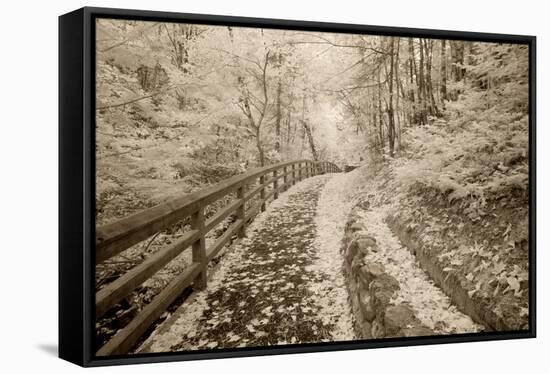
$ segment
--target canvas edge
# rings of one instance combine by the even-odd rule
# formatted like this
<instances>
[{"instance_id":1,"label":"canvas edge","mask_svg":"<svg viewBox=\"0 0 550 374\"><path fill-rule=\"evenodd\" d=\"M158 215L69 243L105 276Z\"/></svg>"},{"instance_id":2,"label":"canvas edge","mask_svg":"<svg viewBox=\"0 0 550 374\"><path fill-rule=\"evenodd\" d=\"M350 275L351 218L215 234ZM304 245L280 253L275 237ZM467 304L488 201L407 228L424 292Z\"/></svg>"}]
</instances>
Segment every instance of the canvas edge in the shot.
<instances>
[{"instance_id":1,"label":"canvas edge","mask_svg":"<svg viewBox=\"0 0 550 374\"><path fill-rule=\"evenodd\" d=\"M84 102L82 92L84 86L83 73L84 56L83 49L83 10L79 9L59 18L59 85L58 109L59 117L58 130L59 147L58 152L59 181L58 200L59 207L58 288L58 302L59 312L58 331L59 357L79 365L84 365L85 317L84 269L85 259L83 242L84 214L83 204L85 199L83 184L84 169L82 164L83 158L83 108Z\"/></svg>"}]
</instances>

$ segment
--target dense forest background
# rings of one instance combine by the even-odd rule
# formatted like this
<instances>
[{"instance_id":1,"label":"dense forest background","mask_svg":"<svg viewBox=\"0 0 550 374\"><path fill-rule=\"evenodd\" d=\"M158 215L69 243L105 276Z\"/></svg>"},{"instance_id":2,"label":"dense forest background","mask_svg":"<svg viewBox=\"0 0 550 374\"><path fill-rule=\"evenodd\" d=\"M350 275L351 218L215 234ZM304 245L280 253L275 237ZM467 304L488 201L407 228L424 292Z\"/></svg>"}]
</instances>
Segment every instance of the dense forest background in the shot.
<instances>
[{"instance_id":1,"label":"dense forest background","mask_svg":"<svg viewBox=\"0 0 550 374\"><path fill-rule=\"evenodd\" d=\"M402 178L438 185L442 190L452 190L452 198L481 193L483 188L496 188L501 183L522 185L527 177L528 52L527 46L443 40L318 33L99 19L97 23L97 202L98 224L119 217L177 194L188 192L253 167L296 158L323 159L341 164L357 165L368 158L382 160L402 155L410 156L400 170ZM482 172L484 167L496 171L489 176Z\"/></svg>"}]
</instances>

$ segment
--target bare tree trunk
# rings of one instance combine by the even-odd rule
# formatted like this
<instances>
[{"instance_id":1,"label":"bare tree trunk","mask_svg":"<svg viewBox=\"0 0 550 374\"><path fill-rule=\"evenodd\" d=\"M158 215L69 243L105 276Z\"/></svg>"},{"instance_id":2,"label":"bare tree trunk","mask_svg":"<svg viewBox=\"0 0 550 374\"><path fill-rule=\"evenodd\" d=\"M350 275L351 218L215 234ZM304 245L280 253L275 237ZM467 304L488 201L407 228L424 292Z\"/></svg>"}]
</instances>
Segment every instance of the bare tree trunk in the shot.
<instances>
[{"instance_id":1,"label":"bare tree trunk","mask_svg":"<svg viewBox=\"0 0 550 374\"><path fill-rule=\"evenodd\" d=\"M312 130L310 126L306 121L305 117L306 109L306 96L304 93L303 97L302 108L302 117L301 122L304 130L303 134L307 139L312 155L313 159L318 162L318 156L314 141L313 135L312 134Z\"/></svg>"},{"instance_id":2,"label":"bare tree trunk","mask_svg":"<svg viewBox=\"0 0 550 374\"><path fill-rule=\"evenodd\" d=\"M302 122L304 130L308 140L310 147L313 159L318 162L318 154L315 145L314 140L310 126L305 122Z\"/></svg>"},{"instance_id":3,"label":"bare tree trunk","mask_svg":"<svg viewBox=\"0 0 550 374\"><path fill-rule=\"evenodd\" d=\"M291 143L292 133L291 122L292 124L292 104L294 100L294 93L291 91L289 95L289 102L287 110L286 127L286 133L287 131L286 138L286 142L287 146Z\"/></svg>"},{"instance_id":4,"label":"bare tree trunk","mask_svg":"<svg viewBox=\"0 0 550 374\"><path fill-rule=\"evenodd\" d=\"M448 100L447 93L447 68L446 45L446 40L442 38L441 43L441 63L440 68L441 82L440 93L441 97L441 101L443 108L445 108L444 104L445 100Z\"/></svg>"},{"instance_id":5,"label":"bare tree trunk","mask_svg":"<svg viewBox=\"0 0 550 374\"><path fill-rule=\"evenodd\" d=\"M197 36L197 31L193 25L176 25L174 24L172 28L172 34L166 25L165 27L172 48L172 63L184 73L189 73L188 67L189 59L188 44Z\"/></svg>"},{"instance_id":6,"label":"bare tree trunk","mask_svg":"<svg viewBox=\"0 0 550 374\"><path fill-rule=\"evenodd\" d=\"M372 127L372 119L370 115L367 114L372 112L371 104L369 100L370 96L370 88L367 88L366 91L366 97L365 101L366 109L366 118L367 134L371 133L370 132L370 128Z\"/></svg>"},{"instance_id":7,"label":"bare tree trunk","mask_svg":"<svg viewBox=\"0 0 550 374\"><path fill-rule=\"evenodd\" d=\"M455 52L453 64L455 72L455 81L460 81L463 79L465 70L463 66L464 62L464 43L461 41L456 41L454 42L455 48Z\"/></svg>"},{"instance_id":8,"label":"bare tree trunk","mask_svg":"<svg viewBox=\"0 0 550 374\"><path fill-rule=\"evenodd\" d=\"M267 112L269 103L267 76L267 69L269 61L269 50L266 54L262 69L261 81L262 85L263 99L264 99L260 108L257 108L259 118L255 119L251 109L250 98L251 94L244 83L241 87L242 100L237 105L245 115L247 117L249 130L256 136L256 145L258 152L260 166L265 166L265 155L261 139L261 128Z\"/></svg>"},{"instance_id":9,"label":"bare tree trunk","mask_svg":"<svg viewBox=\"0 0 550 374\"><path fill-rule=\"evenodd\" d=\"M428 107L426 101L426 81L424 77L424 48L422 48L422 39L418 39L420 46L419 50L420 50L419 74L418 79L419 84L418 84L420 99L421 106L420 115L421 119L420 120L420 124L421 126L425 125L428 121Z\"/></svg>"},{"instance_id":10,"label":"bare tree trunk","mask_svg":"<svg viewBox=\"0 0 550 374\"><path fill-rule=\"evenodd\" d=\"M390 40L390 68L388 80L389 104L387 108L388 120L388 139L389 153L390 157L394 157L395 133L395 124L393 102L393 98L394 64L394 58L395 38L391 37Z\"/></svg>"},{"instance_id":11,"label":"bare tree trunk","mask_svg":"<svg viewBox=\"0 0 550 374\"><path fill-rule=\"evenodd\" d=\"M399 93L401 84L399 74L399 61L400 43L400 39L398 36L397 41L395 57L395 71L394 76L395 74L396 92L397 90L396 99L396 108L395 108L397 115L397 127L395 132L395 136L397 141L397 152L401 147L401 123L399 115Z\"/></svg>"},{"instance_id":12,"label":"bare tree trunk","mask_svg":"<svg viewBox=\"0 0 550 374\"><path fill-rule=\"evenodd\" d=\"M277 88L277 98L276 109L275 128L276 136L275 145L275 149L279 154L281 150L281 119L282 115L281 108L281 94L282 88L281 81L279 80Z\"/></svg>"},{"instance_id":13,"label":"bare tree trunk","mask_svg":"<svg viewBox=\"0 0 550 374\"><path fill-rule=\"evenodd\" d=\"M286 140L286 144L288 145L291 141L291 109L289 108L287 113L286 126L287 135Z\"/></svg>"},{"instance_id":14,"label":"bare tree trunk","mask_svg":"<svg viewBox=\"0 0 550 374\"><path fill-rule=\"evenodd\" d=\"M376 97L376 91L374 88L372 91L372 122L374 133L374 142L375 150L378 150L379 145L378 140L378 134L377 136L378 131L377 118Z\"/></svg>"},{"instance_id":15,"label":"bare tree trunk","mask_svg":"<svg viewBox=\"0 0 550 374\"><path fill-rule=\"evenodd\" d=\"M416 70L414 62L415 57L414 56L414 48L412 38L408 39L409 56L408 60L409 68L409 100L411 103L411 112L409 121L412 125L412 123L418 123L417 107L414 88L413 88Z\"/></svg>"},{"instance_id":16,"label":"bare tree trunk","mask_svg":"<svg viewBox=\"0 0 550 374\"><path fill-rule=\"evenodd\" d=\"M261 167L265 166L265 156L263 146L261 140L260 127L257 128L256 137L256 146L258 151L259 157L259 162Z\"/></svg>"},{"instance_id":17,"label":"bare tree trunk","mask_svg":"<svg viewBox=\"0 0 550 374\"><path fill-rule=\"evenodd\" d=\"M380 149L381 153L384 154L384 148L385 140L384 142L383 121L383 112L381 98L381 91L382 89L380 75L380 69L378 69L377 77L378 85L378 113L379 127Z\"/></svg>"},{"instance_id":18,"label":"bare tree trunk","mask_svg":"<svg viewBox=\"0 0 550 374\"><path fill-rule=\"evenodd\" d=\"M427 98L429 101L429 111L430 115L435 116L439 116L439 110L437 107L433 91L433 84L431 74L432 67L433 49L433 41L424 40L424 44L426 59L426 86Z\"/></svg>"},{"instance_id":19,"label":"bare tree trunk","mask_svg":"<svg viewBox=\"0 0 550 374\"><path fill-rule=\"evenodd\" d=\"M459 82L463 79L464 71L463 65L464 63L464 45L462 41L450 41L451 49L451 77L454 82ZM455 89L449 95L452 100L457 100L459 92Z\"/></svg>"}]
</instances>

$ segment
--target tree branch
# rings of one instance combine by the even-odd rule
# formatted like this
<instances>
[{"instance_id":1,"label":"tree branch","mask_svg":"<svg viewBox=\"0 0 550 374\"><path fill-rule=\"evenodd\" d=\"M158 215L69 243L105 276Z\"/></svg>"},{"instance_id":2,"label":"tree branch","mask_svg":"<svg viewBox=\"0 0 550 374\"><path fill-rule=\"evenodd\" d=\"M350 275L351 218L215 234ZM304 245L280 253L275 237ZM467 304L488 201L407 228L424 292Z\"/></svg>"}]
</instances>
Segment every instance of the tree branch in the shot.
<instances>
[{"instance_id":1,"label":"tree branch","mask_svg":"<svg viewBox=\"0 0 550 374\"><path fill-rule=\"evenodd\" d=\"M267 107L268 105L267 82L267 69L270 51L267 51L262 71L263 92L264 98L263 109L261 113L260 119L258 121L258 129L259 129L265 116Z\"/></svg>"},{"instance_id":2,"label":"tree branch","mask_svg":"<svg viewBox=\"0 0 550 374\"><path fill-rule=\"evenodd\" d=\"M365 50L369 50L376 53L385 55L389 54L387 52L370 47L366 46L351 44L342 44L336 43L322 36L313 34L298 33L295 35L305 35L316 38L322 41L300 41L294 42L292 41L288 43L292 45L299 44L319 44L330 45L334 47L345 48L351 48Z\"/></svg>"},{"instance_id":3,"label":"tree branch","mask_svg":"<svg viewBox=\"0 0 550 374\"><path fill-rule=\"evenodd\" d=\"M115 104L96 107L96 110L101 110L118 107L130 104L149 98L156 96L163 93L166 93L171 90L181 86L194 85L192 84L176 84L161 90L159 90L150 94L131 99L127 101Z\"/></svg>"},{"instance_id":4,"label":"tree branch","mask_svg":"<svg viewBox=\"0 0 550 374\"><path fill-rule=\"evenodd\" d=\"M222 49L216 48L206 48L208 49L224 53L232 56L241 60L246 61L253 64L259 68L261 70L262 70L262 66L256 61L250 59L236 54Z\"/></svg>"},{"instance_id":5,"label":"tree branch","mask_svg":"<svg viewBox=\"0 0 550 374\"><path fill-rule=\"evenodd\" d=\"M115 104L96 107L96 110L101 110L119 107L134 103L142 100L156 96L163 92L167 92L170 88L164 91L160 91L147 95L136 98L123 102Z\"/></svg>"},{"instance_id":6,"label":"tree branch","mask_svg":"<svg viewBox=\"0 0 550 374\"><path fill-rule=\"evenodd\" d=\"M132 35L121 41L103 49L99 49L98 51L102 53L110 50L125 44L134 39L138 37L144 32L158 25L158 23L153 23L152 25L148 25L144 27L139 29Z\"/></svg>"}]
</instances>

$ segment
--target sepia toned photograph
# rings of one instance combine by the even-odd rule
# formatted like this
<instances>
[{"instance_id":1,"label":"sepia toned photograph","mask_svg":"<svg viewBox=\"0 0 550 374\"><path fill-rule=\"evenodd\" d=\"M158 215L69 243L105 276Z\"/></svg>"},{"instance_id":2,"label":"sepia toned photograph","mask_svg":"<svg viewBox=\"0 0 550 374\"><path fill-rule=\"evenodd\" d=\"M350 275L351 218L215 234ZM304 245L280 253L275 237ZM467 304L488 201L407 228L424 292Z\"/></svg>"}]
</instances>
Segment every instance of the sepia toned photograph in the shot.
<instances>
[{"instance_id":1,"label":"sepia toned photograph","mask_svg":"<svg viewBox=\"0 0 550 374\"><path fill-rule=\"evenodd\" d=\"M251 27L108 18L95 18L95 242L94 351L97 357L284 347L303 345L441 336L475 336L487 333L529 331L530 327L530 69L530 44Z\"/></svg>"}]
</instances>

